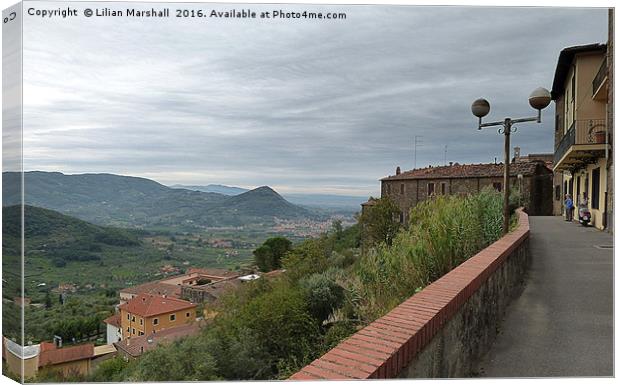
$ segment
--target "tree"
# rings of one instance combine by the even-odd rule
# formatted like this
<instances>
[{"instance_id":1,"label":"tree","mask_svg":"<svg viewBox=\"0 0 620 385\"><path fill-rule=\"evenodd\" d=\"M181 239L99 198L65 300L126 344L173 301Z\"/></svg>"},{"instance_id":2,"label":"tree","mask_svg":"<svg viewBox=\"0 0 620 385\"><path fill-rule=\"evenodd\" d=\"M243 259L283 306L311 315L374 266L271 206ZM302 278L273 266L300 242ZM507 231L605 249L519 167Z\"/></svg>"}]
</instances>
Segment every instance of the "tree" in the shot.
<instances>
[{"instance_id":1,"label":"tree","mask_svg":"<svg viewBox=\"0 0 620 385\"><path fill-rule=\"evenodd\" d=\"M52 307L52 302L51 298L50 293L51 292L47 291L45 296L44 305L45 303L45 308L48 309Z\"/></svg>"},{"instance_id":2,"label":"tree","mask_svg":"<svg viewBox=\"0 0 620 385\"><path fill-rule=\"evenodd\" d=\"M261 271L265 272L274 270L280 268L282 258L291 250L292 242L286 238L282 237L272 237L267 240L253 252L255 258L255 262Z\"/></svg>"},{"instance_id":3,"label":"tree","mask_svg":"<svg viewBox=\"0 0 620 385\"><path fill-rule=\"evenodd\" d=\"M338 219L334 219L332 223L332 231L334 235L334 236L337 241L341 239L343 234L343 229L342 220Z\"/></svg>"},{"instance_id":4,"label":"tree","mask_svg":"<svg viewBox=\"0 0 620 385\"><path fill-rule=\"evenodd\" d=\"M215 360L211 353L202 349L197 338L185 338L178 341L160 346L144 354L141 358L139 364L134 372L137 381L207 381L220 379L217 374L217 369Z\"/></svg>"},{"instance_id":5,"label":"tree","mask_svg":"<svg viewBox=\"0 0 620 385\"><path fill-rule=\"evenodd\" d=\"M374 204L368 206L363 211L359 218L359 223L362 230L362 241L366 246L371 247L383 242L389 246L401 227L402 226L398 218L401 212L398 206L393 200L388 197L373 200Z\"/></svg>"}]
</instances>

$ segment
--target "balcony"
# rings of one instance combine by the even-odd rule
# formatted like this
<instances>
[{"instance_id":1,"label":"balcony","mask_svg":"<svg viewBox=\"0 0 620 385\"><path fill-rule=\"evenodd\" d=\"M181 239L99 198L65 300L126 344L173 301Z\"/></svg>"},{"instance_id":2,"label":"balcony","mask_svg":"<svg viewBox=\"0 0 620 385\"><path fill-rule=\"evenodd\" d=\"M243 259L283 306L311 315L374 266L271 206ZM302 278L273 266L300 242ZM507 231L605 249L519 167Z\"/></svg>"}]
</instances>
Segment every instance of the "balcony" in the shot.
<instances>
[{"instance_id":1,"label":"balcony","mask_svg":"<svg viewBox=\"0 0 620 385\"><path fill-rule=\"evenodd\" d=\"M593 99L596 100L607 101L608 73L607 62L607 58L605 57L602 62L597 73L592 82Z\"/></svg>"},{"instance_id":2,"label":"balcony","mask_svg":"<svg viewBox=\"0 0 620 385\"><path fill-rule=\"evenodd\" d=\"M596 162L598 158L605 157L605 151L609 148L607 136L606 121L602 119L591 119L589 120L578 120L573 123L555 149L554 158L554 171L573 171L581 168L590 163Z\"/></svg>"}]
</instances>

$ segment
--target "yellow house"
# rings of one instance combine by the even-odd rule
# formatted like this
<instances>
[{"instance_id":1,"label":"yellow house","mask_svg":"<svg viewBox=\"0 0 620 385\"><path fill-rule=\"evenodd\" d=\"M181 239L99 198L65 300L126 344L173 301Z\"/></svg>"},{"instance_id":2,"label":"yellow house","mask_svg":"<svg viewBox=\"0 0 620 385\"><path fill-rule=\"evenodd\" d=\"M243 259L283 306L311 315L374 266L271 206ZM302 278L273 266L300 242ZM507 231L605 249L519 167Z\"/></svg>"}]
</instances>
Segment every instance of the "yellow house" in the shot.
<instances>
[{"instance_id":1,"label":"yellow house","mask_svg":"<svg viewBox=\"0 0 620 385\"><path fill-rule=\"evenodd\" d=\"M605 44L592 44L567 48L561 51L555 72L552 95L556 105L555 128L555 148L553 169L557 176L555 190L555 199L563 202L565 194L571 194L576 206L582 201L585 192L588 203L588 208L592 214L592 225L599 229L605 229L607 222L607 171L611 148L609 137L609 130L614 128L607 126L608 94L608 81L607 48ZM574 212L574 219L578 219L578 208Z\"/></svg>"},{"instance_id":2,"label":"yellow house","mask_svg":"<svg viewBox=\"0 0 620 385\"><path fill-rule=\"evenodd\" d=\"M157 331L178 326L195 321L196 317L196 305L190 302L183 300L160 295L144 294L140 294L119 307L120 313L121 331L123 339L151 334Z\"/></svg>"}]
</instances>

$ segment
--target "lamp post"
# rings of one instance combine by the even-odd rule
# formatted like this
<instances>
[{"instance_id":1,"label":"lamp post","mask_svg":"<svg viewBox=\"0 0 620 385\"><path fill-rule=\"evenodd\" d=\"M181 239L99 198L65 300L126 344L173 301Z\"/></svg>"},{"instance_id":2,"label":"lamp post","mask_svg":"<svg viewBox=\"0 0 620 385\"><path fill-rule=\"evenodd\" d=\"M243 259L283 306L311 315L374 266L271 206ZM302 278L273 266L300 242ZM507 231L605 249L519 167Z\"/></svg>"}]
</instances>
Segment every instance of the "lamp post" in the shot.
<instances>
[{"instance_id":1,"label":"lamp post","mask_svg":"<svg viewBox=\"0 0 620 385\"><path fill-rule=\"evenodd\" d=\"M546 88L539 87L531 93L528 100L531 107L539 111L536 117L520 118L518 119L506 118L502 121L483 123L482 118L488 114L490 110L490 105L488 101L484 99L478 99L473 102L471 108L472 112L479 120L478 129L494 126L502 126L498 131L499 134L504 134L504 179L503 226L503 234L508 233L509 227L509 205L510 187L509 183L510 171L510 161L509 157L510 151L510 136L512 132L516 132L516 128L512 128L515 123L534 122L541 123L541 110L545 108L550 104L551 98L550 92Z\"/></svg>"}]
</instances>

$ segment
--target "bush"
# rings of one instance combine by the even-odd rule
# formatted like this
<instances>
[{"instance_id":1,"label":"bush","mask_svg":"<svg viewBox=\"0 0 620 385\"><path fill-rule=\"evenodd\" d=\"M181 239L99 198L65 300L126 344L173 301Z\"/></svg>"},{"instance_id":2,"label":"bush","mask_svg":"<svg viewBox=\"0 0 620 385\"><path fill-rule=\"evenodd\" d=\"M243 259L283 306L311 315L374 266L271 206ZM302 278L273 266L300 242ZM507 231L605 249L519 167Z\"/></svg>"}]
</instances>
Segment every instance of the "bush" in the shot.
<instances>
[{"instance_id":1,"label":"bush","mask_svg":"<svg viewBox=\"0 0 620 385\"><path fill-rule=\"evenodd\" d=\"M315 273L299 281L299 285L305 293L310 314L320 323L326 320L333 310L339 308L342 304L344 297L344 289L336 283L333 274L325 273Z\"/></svg>"},{"instance_id":2,"label":"bush","mask_svg":"<svg viewBox=\"0 0 620 385\"><path fill-rule=\"evenodd\" d=\"M253 252L256 264L262 272L266 272L281 268L281 261L285 254L291 250L292 242L283 237L274 237L268 239L259 247Z\"/></svg>"},{"instance_id":3,"label":"bush","mask_svg":"<svg viewBox=\"0 0 620 385\"><path fill-rule=\"evenodd\" d=\"M358 306L359 315L366 321L375 320L421 288L437 279L454 268L501 236L502 228L502 195L490 189L485 190L479 194L466 197L442 196L419 203L411 211L409 228L398 233L391 246L383 243L371 250L359 260L356 271L357 288L360 292L361 302Z\"/></svg>"}]
</instances>

